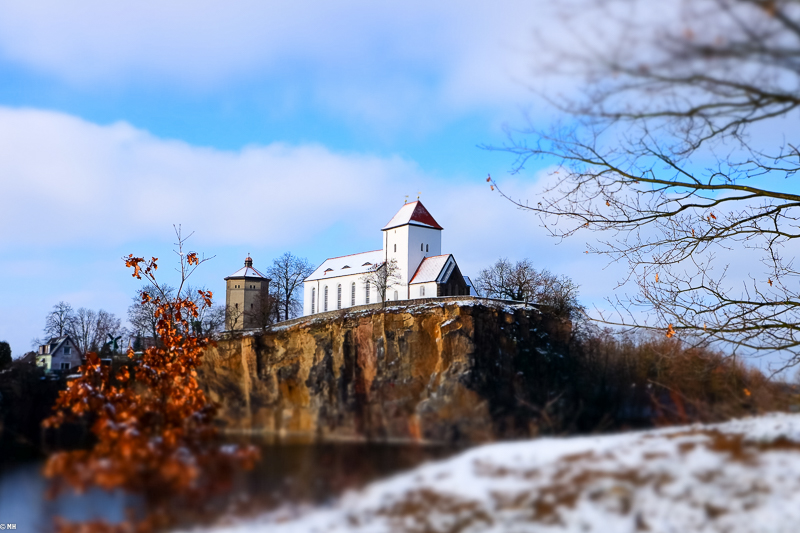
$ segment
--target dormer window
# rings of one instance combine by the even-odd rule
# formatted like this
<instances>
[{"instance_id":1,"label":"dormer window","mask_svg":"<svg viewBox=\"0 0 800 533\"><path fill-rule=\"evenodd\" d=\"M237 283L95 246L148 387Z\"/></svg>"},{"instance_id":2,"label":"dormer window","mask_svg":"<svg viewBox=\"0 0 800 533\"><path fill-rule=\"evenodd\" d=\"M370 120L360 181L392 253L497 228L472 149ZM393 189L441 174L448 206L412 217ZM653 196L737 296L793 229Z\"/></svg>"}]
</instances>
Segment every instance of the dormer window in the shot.
<instances>
[{"instance_id":1,"label":"dormer window","mask_svg":"<svg viewBox=\"0 0 800 533\"><path fill-rule=\"evenodd\" d=\"M341 268L344 269L352 268L348 265L346 265Z\"/></svg>"},{"instance_id":2,"label":"dormer window","mask_svg":"<svg viewBox=\"0 0 800 533\"><path fill-rule=\"evenodd\" d=\"M371 266L372 264L370 262L366 262L361 266Z\"/></svg>"},{"instance_id":3,"label":"dormer window","mask_svg":"<svg viewBox=\"0 0 800 533\"><path fill-rule=\"evenodd\" d=\"M329 272L334 270L331 268L329 268L324 271L324 275L325 275Z\"/></svg>"}]
</instances>

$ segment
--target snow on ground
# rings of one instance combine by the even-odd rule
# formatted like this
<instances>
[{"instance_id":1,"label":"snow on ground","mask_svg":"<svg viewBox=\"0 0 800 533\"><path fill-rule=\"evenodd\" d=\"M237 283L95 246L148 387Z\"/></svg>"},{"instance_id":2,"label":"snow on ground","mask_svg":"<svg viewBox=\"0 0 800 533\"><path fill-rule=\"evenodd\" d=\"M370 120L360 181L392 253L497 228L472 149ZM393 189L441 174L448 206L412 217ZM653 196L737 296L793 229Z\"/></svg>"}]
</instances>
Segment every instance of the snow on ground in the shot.
<instances>
[{"instance_id":1,"label":"snow on ground","mask_svg":"<svg viewBox=\"0 0 800 533\"><path fill-rule=\"evenodd\" d=\"M372 533L393 532L607 532L800 532L800 414L773 414L716 425L699 425L595 437L553 438L479 446L450 459L426 465L345 495L331 508L310 510L305 514L286 509L249 521L213 529L214 533L238 533L261 531L273 533L354 532Z\"/></svg>"}]
</instances>

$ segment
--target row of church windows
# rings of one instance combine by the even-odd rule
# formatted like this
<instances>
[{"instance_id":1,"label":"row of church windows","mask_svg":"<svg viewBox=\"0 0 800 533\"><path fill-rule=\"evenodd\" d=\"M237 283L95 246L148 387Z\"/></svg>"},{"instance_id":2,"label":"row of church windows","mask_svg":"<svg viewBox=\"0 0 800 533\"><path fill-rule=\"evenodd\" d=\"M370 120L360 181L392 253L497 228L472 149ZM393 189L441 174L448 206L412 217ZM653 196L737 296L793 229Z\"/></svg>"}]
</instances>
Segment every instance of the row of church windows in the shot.
<instances>
[{"instance_id":1,"label":"row of church windows","mask_svg":"<svg viewBox=\"0 0 800 533\"><path fill-rule=\"evenodd\" d=\"M352 282L350 289L350 306L356 306L356 283ZM311 288L311 312L313 315L316 311L316 288ZM328 311L328 286L325 286L323 292L323 312ZM337 287L337 309L342 309L342 286L340 283ZM370 291L371 283L365 283L365 303L370 304ZM395 297L397 297L397 293L395 290Z\"/></svg>"},{"instance_id":2,"label":"row of church windows","mask_svg":"<svg viewBox=\"0 0 800 533\"><path fill-rule=\"evenodd\" d=\"M350 306L356 306L356 283L352 282L350 289ZM311 288L311 314L316 313L316 288ZM337 287L337 303L336 308L337 310L342 309L342 286L340 283ZM328 286L325 286L323 292L323 308L322 312L328 311ZM368 282L365 286L365 304L370 304L370 285ZM425 286L419 286L419 296L422 297L426 296ZM394 300L399 300L399 293L395 289L394 294Z\"/></svg>"}]
</instances>

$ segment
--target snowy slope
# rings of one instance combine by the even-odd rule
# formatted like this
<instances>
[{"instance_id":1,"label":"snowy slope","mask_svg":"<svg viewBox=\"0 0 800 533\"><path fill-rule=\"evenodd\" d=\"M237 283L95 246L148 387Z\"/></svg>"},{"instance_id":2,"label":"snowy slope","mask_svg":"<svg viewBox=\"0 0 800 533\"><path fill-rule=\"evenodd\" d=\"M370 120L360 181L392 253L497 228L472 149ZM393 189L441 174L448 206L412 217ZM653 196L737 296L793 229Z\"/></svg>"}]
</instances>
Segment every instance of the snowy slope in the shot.
<instances>
[{"instance_id":1,"label":"snowy slope","mask_svg":"<svg viewBox=\"0 0 800 533\"><path fill-rule=\"evenodd\" d=\"M557 438L480 446L448 460L426 465L344 496L334 507L294 517L286 510L233 526L217 527L215 533L261 531L273 533L347 532L557 532L712 531L743 532L800 532L800 415L774 414L711 426L690 426L598 437Z\"/></svg>"}]
</instances>

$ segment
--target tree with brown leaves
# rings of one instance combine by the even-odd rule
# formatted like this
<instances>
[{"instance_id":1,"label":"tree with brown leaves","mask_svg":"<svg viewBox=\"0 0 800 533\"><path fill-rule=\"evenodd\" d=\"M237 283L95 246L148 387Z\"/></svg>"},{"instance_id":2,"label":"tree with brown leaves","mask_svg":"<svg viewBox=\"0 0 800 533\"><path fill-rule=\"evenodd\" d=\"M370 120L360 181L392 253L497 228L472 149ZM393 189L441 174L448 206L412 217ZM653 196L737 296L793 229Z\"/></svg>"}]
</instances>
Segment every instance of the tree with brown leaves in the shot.
<instances>
[{"instance_id":1,"label":"tree with brown leaves","mask_svg":"<svg viewBox=\"0 0 800 533\"><path fill-rule=\"evenodd\" d=\"M130 255L124 259L134 278L148 280L151 289L140 293L142 303L152 304L157 322L158 346L146 350L141 359L136 359L132 350L127 353L132 362L112 377L109 367L102 365L96 353L90 353L77 378L58 397L55 415L45 421L45 427L57 427L66 421L83 420L89 421L96 443L91 449L59 452L50 456L45 467L45 474L54 480L56 493L67 485L80 492L97 486L106 490L119 489L141 495L147 505L147 515L123 524L96 522L85 524L60 523L60 531L149 531L161 529L180 521L229 482L235 467L250 467L258 456L254 449L218 445L213 420L216 410L197 383L197 367L201 364L203 351L211 342L207 337L197 335L189 322L213 303L211 291L198 290L198 303L182 295L181 289L189 276L203 261L195 252L183 253L184 240L176 227L181 283L177 291L165 291L156 279L157 258L146 259Z\"/></svg>"}]
</instances>

